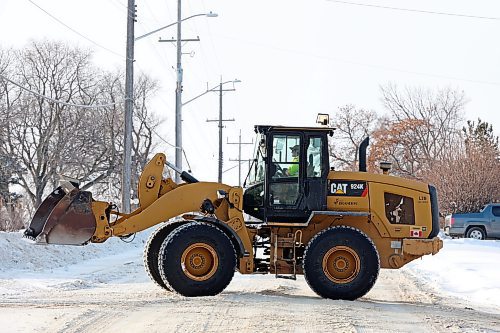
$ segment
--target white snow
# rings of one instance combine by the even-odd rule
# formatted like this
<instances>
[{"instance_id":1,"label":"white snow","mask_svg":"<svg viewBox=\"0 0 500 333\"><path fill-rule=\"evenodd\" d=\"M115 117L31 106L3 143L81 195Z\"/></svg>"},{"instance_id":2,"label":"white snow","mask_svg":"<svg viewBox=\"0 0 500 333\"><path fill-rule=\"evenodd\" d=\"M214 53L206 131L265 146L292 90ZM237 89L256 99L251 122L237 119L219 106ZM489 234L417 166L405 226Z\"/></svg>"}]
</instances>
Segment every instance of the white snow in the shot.
<instances>
[{"instance_id":1,"label":"white snow","mask_svg":"<svg viewBox=\"0 0 500 333\"><path fill-rule=\"evenodd\" d=\"M91 244L84 246L36 245L22 238L22 233L10 233L0 232L0 296L19 293L19 289L25 290L54 289L74 289L97 286L111 281L115 282L144 280L148 279L143 270L127 269L127 266L133 264L137 265L142 264L142 253L148 234L147 232L140 234L131 243L125 243L119 239L111 239L102 244ZM115 266L123 266L118 271Z\"/></svg>"},{"instance_id":2,"label":"white snow","mask_svg":"<svg viewBox=\"0 0 500 333\"><path fill-rule=\"evenodd\" d=\"M111 239L103 244L91 244L83 247L51 245L47 246L31 244L22 240L21 233L10 233L0 232L0 299L32 290L65 290L95 288L112 282L126 284L146 282L149 280L142 267L142 252L149 232L142 233L131 243L127 244L118 239ZM500 241L489 240L483 241L467 239L444 239L444 248L434 256L426 256L405 266L403 270L414 276L421 287L430 290L437 295L461 299L472 306L500 309ZM248 292L252 292L252 285L256 284L260 287L268 282L272 293L274 275L253 277L236 274L228 290L243 288Z\"/></svg>"},{"instance_id":3,"label":"white snow","mask_svg":"<svg viewBox=\"0 0 500 333\"><path fill-rule=\"evenodd\" d=\"M403 269L409 271L412 275L437 293L462 299L468 301L472 305L478 304L493 308L500 309L500 240L479 240L463 239L444 239L444 245L442 250L434 256L425 256L406 265Z\"/></svg>"}]
</instances>

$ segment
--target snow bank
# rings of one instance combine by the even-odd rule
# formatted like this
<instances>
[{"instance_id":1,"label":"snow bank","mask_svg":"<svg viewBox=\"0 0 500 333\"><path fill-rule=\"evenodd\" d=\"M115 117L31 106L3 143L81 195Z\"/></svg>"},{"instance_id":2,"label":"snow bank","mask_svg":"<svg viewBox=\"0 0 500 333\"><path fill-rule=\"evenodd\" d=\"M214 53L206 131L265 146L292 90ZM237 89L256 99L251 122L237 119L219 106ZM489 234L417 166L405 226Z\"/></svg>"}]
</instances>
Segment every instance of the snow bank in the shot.
<instances>
[{"instance_id":1,"label":"snow bank","mask_svg":"<svg viewBox=\"0 0 500 333\"><path fill-rule=\"evenodd\" d=\"M493 307L500 308L500 241L490 240L456 239L444 239L444 248L434 256L425 256L408 264L403 268L438 294L443 294L459 298L477 304L481 304Z\"/></svg>"},{"instance_id":2,"label":"snow bank","mask_svg":"<svg viewBox=\"0 0 500 333\"><path fill-rule=\"evenodd\" d=\"M23 271L42 272L48 270L78 264L95 258L106 257L116 255L135 249L143 249L149 233L145 232L139 234L129 244L117 238L108 239L104 244L89 244L84 246L42 245L36 245L22 238L22 232L14 233L0 232L0 277L4 277L11 274L12 271Z\"/></svg>"}]
</instances>

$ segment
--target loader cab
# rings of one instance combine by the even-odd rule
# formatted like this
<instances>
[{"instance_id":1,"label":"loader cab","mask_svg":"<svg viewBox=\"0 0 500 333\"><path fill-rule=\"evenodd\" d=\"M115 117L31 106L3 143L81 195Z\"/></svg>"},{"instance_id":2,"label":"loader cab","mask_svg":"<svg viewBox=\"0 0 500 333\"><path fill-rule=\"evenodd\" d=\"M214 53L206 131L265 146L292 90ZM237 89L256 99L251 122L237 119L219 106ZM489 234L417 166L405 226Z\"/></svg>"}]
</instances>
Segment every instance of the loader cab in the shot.
<instances>
[{"instance_id":1,"label":"loader cab","mask_svg":"<svg viewBox=\"0 0 500 333\"><path fill-rule=\"evenodd\" d=\"M328 142L328 136L333 134L333 128L301 128L274 126L265 126L257 125L255 129L257 136L254 159L245 183L247 187L244 196L244 212L264 222L276 222L299 223L307 221L312 211L319 210L326 210L327 186L327 177L329 169Z\"/></svg>"}]
</instances>

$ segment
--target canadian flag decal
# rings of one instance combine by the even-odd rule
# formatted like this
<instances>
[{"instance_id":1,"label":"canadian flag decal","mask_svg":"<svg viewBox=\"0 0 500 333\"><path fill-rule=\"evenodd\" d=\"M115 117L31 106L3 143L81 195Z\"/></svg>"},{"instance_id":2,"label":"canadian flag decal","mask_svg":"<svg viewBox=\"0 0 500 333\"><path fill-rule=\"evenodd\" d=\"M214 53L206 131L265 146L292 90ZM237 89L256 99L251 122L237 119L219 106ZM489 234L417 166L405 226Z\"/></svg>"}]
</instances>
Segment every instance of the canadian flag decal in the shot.
<instances>
[{"instance_id":1,"label":"canadian flag decal","mask_svg":"<svg viewBox=\"0 0 500 333\"><path fill-rule=\"evenodd\" d=\"M410 232L410 236L413 237L422 237L422 231L420 230L411 230Z\"/></svg>"}]
</instances>

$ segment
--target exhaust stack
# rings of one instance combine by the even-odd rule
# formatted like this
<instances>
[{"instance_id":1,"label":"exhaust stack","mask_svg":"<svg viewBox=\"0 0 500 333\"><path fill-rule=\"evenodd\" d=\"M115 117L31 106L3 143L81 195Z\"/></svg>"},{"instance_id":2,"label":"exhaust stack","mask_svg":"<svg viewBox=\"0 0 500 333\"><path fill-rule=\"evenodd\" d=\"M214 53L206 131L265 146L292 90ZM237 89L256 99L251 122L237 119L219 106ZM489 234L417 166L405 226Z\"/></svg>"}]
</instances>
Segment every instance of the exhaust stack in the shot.
<instances>
[{"instance_id":1,"label":"exhaust stack","mask_svg":"<svg viewBox=\"0 0 500 333\"><path fill-rule=\"evenodd\" d=\"M366 160L366 151L369 144L369 137L366 137L362 142L360 145L359 150L359 171L361 172L365 172L367 171Z\"/></svg>"}]
</instances>

